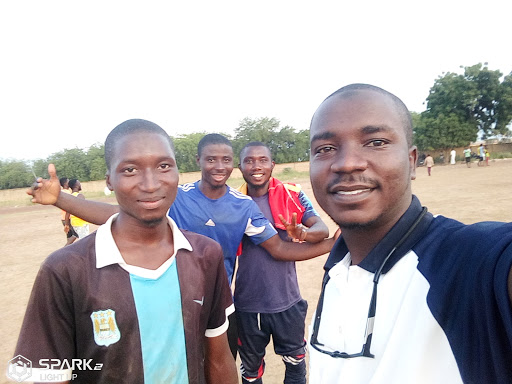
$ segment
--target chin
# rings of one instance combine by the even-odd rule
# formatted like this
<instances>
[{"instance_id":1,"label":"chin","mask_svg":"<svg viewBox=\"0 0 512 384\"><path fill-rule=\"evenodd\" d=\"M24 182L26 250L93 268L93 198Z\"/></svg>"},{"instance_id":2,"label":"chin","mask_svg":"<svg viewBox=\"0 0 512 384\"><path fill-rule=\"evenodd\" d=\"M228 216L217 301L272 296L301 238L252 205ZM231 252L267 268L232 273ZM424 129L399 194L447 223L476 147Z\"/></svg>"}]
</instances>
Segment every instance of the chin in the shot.
<instances>
[{"instance_id":1,"label":"chin","mask_svg":"<svg viewBox=\"0 0 512 384\"><path fill-rule=\"evenodd\" d=\"M340 218L342 217L335 218L331 216L330 216L333 221L342 229L351 230L357 230L369 228L373 226L377 223L378 219L379 218L375 218L370 220L347 220L347 218Z\"/></svg>"},{"instance_id":2,"label":"chin","mask_svg":"<svg viewBox=\"0 0 512 384\"><path fill-rule=\"evenodd\" d=\"M155 218L151 219L152 218L147 219L143 219L141 220L145 226L150 227L154 227L160 224L164 220L166 219L165 215L164 217Z\"/></svg>"},{"instance_id":3,"label":"chin","mask_svg":"<svg viewBox=\"0 0 512 384\"><path fill-rule=\"evenodd\" d=\"M260 184L255 184L251 182L252 183L248 183L248 185L252 187L254 189L260 189L264 188L267 184L267 182L264 182Z\"/></svg>"}]
</instances>

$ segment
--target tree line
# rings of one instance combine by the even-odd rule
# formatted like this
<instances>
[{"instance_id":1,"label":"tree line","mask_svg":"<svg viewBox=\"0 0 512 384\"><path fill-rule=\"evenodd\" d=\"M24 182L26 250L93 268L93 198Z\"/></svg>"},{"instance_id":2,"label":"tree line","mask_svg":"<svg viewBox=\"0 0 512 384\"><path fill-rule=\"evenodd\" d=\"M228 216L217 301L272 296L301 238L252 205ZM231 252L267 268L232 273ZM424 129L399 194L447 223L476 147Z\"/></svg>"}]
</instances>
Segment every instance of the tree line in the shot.
<instances>
[{"instance_id":1,"label":"tree line","mask_svg":"<svg viewBox=\"0 0 512 384\"><path fill-rule=\"evenodd\" d=\"M512 72L505 76L498 70L492 70L484 63L463 68L462 74L448 72L436 79L426 100L427 104L425 111L420 114L413 112L413 121L415 144L421 150L448 150L449 148L466 146L479 138L483 139L508 137L511 133L510 126L512 119Z\"/></svg>"},{"instance_id":2,"label":"tree line","mask_svg":"<svg viewBox=\"0 0 512 384\"><path fill-rule=\"evenodd\" d=\"M511 135L510 126L512 119L512 72L505 76L498 70L490 70L486 63L463 68L463 73L445 73L436 79L426 100L426 110L421 113L412 112L414 136L414 143L423 151L465 146L479 138L506 137ZM30 161L0 161L0 189L22 188L30 186L34 180L33 174L47 178L47 163L54 163L59 175L86 181L99 180L105 178L104 145L96 144L85 150L77 148L64 150L53 154L47 158ZM309 129L297 130L290 126L281 127L278 118L263 117L256 119L245 118L241 120L233 135L223 134L232 140L236 165L238 161L238 154L243 146L250 141L261 141L269 146L276 163L284 163L309 161ZM196 161L197 145L205 133L198 132L173 137L178 168L182 172L199 171Z\"/></svg>"},{"instance_id":3,"label":"tree line","mask_svg":"<svg viewBox=\"0 0 512 384\"><path fill-rule=\"evenodd\" d=\"M78 179L82 182L105 179L106 165L104 159L104 144L96 144L84 150L78 148L68 149L52 154L48 158L31 161L0 161L0 189L8 189L29 187L34 181L34 173L44 178L48 178L47 165L51 163L55 164L59 176ZM309 161L309 130L298 131L289 126L281 127L278 119L265 117L256 119L244 118L236 129L234 136L222 133L232 141L235 158L235 164L238 164L238 154L245 144L250 141L261 141L268 145L276 162L281 163ZM172 138L174 143L177 166L181 172L191 172L200 170L196 162L197 145L206 132L180 135Z\"/></svg>"}]
</instances>

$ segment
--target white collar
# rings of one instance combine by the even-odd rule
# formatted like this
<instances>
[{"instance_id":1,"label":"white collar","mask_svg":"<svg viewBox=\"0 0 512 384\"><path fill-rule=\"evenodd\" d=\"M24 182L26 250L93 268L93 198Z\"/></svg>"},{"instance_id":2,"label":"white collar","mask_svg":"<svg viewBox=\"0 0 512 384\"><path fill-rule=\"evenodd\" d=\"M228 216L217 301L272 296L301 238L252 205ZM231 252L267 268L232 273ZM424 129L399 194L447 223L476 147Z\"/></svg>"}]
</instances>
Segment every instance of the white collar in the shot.
<instances>
[{"instance_id":1,"label":"white collar","mask_svg":"<svg viewBox=\"0 0 512 384\"><path fill-rule=\"evenodd\" d=\"M168 221L172 232L174 248L174 254L167 260L156 270L152 270L127 264L121 254L113 238L111 227L114 219L118 216L118 212L108 219L106 223L99 227L96 232L96 240L95 244L96 256L96 268L100 269L109 265L118 264L130 273L143 277L156 279L162 275L169 267L173 263L178 250L183 249L191 251L193 250L190 243L179 229L176 224L171 218L167 216Z\"/></svg>"}]
</instances>

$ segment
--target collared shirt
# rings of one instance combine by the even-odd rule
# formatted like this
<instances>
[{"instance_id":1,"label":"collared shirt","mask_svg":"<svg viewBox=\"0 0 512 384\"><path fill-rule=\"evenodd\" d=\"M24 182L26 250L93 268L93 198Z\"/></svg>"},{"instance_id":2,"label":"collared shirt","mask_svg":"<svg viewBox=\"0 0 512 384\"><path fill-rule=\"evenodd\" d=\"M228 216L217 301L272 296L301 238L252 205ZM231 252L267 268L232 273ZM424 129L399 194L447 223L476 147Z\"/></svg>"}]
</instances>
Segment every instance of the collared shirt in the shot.
<instances>
[{"instance_id":1,"label":"collared shirt","mask_svg":"<svg viewBox=\"0 0 512 384\"><path fill-rule=\"evenodd\" d=\"M15 352L32 361L34 374L65 374L65 369L55 372L46 370L40 359L56 359L69 362L73 359L87 359L93 366L101 365L100 369L85 370L73 369L74 383L146 383L159 382L184 383L204 383L204 337L215 337L225 332L228 326L227 316L234 311L220 246L210 238L186 231L180 232L170 220L176 253L160 267L153 271L127 265L116 247L110 228L113 219L81 241L56 251L45 260L36 279ZM174 372L178 372L178 379L169 379ZM42 381L40 377L33 376L34 381ZM62 381L70 378L60 377Z\"/></svg>"},{"instance_id":2,"label":"collared shirt","mask_svg":"<svg viewBox=\"0 0 512 384\"><path fill-rule=\"evenodd\" d=\"M376 358L358 357L349 359L333 358L310 347L310 381L315 384L350 383L455 383L465 382L486 383L509 382L512 374L512 313L507 290L507 279L512 263L512 223L481 223L468 226L453 220L438 216L430 219L426 229L420 225L408 241L394 253L385 267L379 283L371 349ZM352 265L348 249L341 238L334 247L325 266L330 279L326 286L318 338L324 349L352 354L361 352L375 273L388 253L410 227L422 208L415 196L408 210L384 238L359 265Z\"/></svg>"}]
</instances>

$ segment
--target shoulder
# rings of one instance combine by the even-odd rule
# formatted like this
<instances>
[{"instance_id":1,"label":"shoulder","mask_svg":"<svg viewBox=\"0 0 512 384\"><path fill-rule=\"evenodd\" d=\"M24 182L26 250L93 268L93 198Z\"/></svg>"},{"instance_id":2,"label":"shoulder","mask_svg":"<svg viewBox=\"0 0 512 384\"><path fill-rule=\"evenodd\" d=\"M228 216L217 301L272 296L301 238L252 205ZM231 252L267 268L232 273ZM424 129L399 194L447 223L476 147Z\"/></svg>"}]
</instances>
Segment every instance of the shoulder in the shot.
<instances>
[{"instance_id":1,"label":"shoulder","mask_svg":"<svg viewBox=\"0 0 512 384\"><path fill-rule=\"evenodd\" d=\"M191 245L193 249L195 256L199 258L203 257L207 255L219 253L222 255L222 249L219 243L212 239L206 236L193 232L186 230L180 229L180 230ZM200 252L196 251L200 250Z\"/></svg>"},{"instance_id":2,"label":"shoulder","mask_svg":"<svg viewBox=\"0 0 512 384\"><path fill-rule=\"evenodd\" d=\"M302 189L300 184L288 183L282 183L283 187L288 190L293 192L298 193L302 192Z\"/></svg>"},{"instance_id":3,"label":"shoulder","mask_svg":"<svg viewBox=\"0 0 512 384\"><path fill-rule=\"evenodd\" d=\"M231 199L243 201L245 200L248 201L253 201L251 197L247 195L243 194L239 191L229 186L228 187L228 191L227 196Z\"/></svg>"},{"instance_id":4,"label":"shoulder","mask_svg":"<svg viewBox=\"0 0 512 384\"><path fill-rule=\"evenodd\" d=\"M195 182L193 183L186 183L178 186L178 191L181 192L186 193L192 191L196 189L196 184Z\"/></svg>"},{"instance_id":5,"label":"shoulder","mask_svg":"<svg viewBox=\"0 0 512 384\"><path fill-rule=\"evenodd\" d=\"M42 271L43 270L51 271L56 274L73 280L74 276L83 273L84 270L95 266L95 243L96 233L93 233L88 236L68 246L59 249L49 255L44 261L41 266Z\"/></svg>"},{"instance_id":6,"label":"shoulder","mask_svg":"<svg viewBox=\"0 0 512 384\"><path fill-rule=\"evenodd\" d=\"M503 255L507 255L512 258L512 223L494 222L488 221L467 225L455 220L441 216L436 216L423 239L418 244L419 253L432 256L437 255L434 259L438 262L443 262L449 259L453 261L457 259L462 259L470 265L474 263L495 263ZM481 256L485 254L485 258Z\"/></svg>"}]
</instances>

